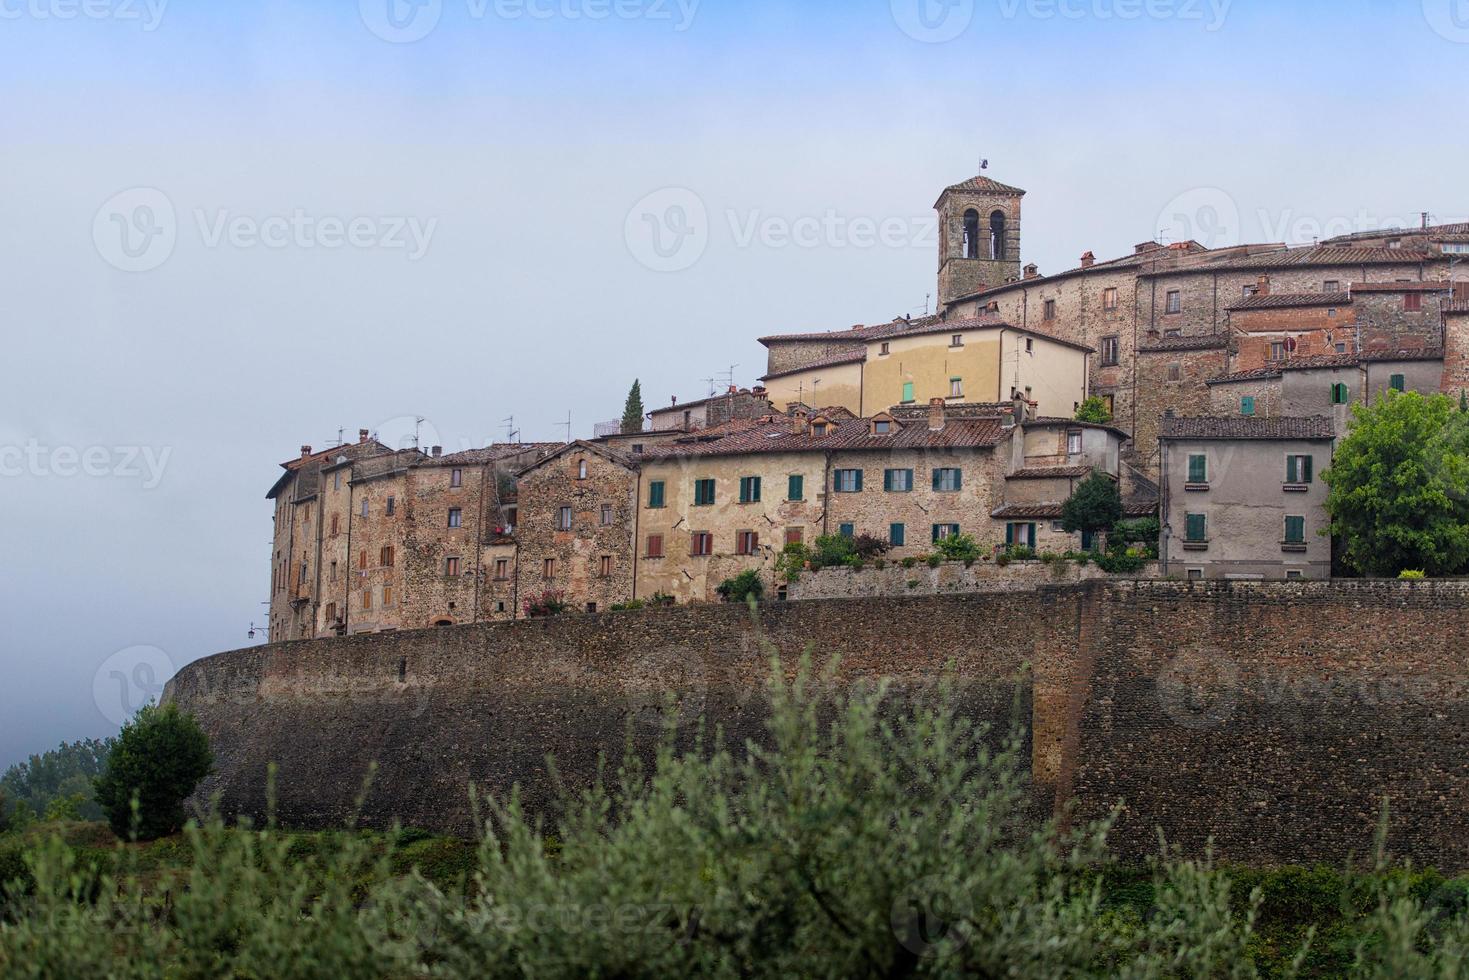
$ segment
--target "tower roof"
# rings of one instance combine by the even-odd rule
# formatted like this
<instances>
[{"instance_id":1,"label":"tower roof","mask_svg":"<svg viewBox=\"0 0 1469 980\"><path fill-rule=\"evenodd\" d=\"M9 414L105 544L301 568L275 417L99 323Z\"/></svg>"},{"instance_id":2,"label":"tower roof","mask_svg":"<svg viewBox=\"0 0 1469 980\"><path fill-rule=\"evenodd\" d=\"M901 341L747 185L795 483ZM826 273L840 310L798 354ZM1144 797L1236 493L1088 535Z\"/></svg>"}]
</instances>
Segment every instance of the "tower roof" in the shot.
<instances>
[{"instance_id":1,"label":"tower roof","mask_svg":"<svg viewBox=\"0 0 1469 980\"><path fill-rule=\"evenodd\" d=\"M990 194L1023 196L1026 191L997 181L982 175L978 175L946 188L940 198L952 192L986 193Z\"/></svg>"}]
</instances>

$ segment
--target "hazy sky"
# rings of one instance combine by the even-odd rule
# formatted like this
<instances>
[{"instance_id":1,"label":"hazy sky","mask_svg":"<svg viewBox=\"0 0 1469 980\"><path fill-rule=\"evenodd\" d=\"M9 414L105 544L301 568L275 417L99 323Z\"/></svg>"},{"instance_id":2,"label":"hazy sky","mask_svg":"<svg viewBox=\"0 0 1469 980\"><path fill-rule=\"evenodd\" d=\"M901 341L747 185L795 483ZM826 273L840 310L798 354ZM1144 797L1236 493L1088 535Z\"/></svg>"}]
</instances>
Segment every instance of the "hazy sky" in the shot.
<instances>
[{"instance_id":1,"label":"hazy sky","mask_svg":"<svg viewBox=\"0 0 1469 980\"><path fill-rule=\"evenodd\" d=\"M617 417L634 376L650 406L706 393L705 379L730 370L745 385L763 373L762 333L846 327L922 310L934 283L933 199L988 158L992 177L1026 188L1023 255L1049 273L1073 266L1083 250L1107 259L1151 237L1302 241L1430 212L1444 219L1466 217L1464 92L1469 76L1469 0L906 0L786 4L708 0L394 0L232 3L174 0L0 0L0 302L5 371L0 396L0 663L0 766L69 738L104 734L178 664L246 643L246 627L266 620L271 522L265 492L297 448L369 426L395 439L424 416L424 441L461 449L503 434L510 415L526 439L551 439Z\"/></svg>"}]
</instances>

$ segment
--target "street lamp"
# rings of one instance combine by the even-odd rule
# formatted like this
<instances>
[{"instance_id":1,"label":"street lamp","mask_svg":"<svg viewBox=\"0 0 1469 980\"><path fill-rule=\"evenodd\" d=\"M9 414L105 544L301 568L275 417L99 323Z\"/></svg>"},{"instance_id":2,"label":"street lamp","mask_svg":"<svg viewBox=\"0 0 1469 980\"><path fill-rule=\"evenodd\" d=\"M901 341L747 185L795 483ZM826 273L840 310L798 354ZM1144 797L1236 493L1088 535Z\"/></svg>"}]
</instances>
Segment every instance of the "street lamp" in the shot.
<instances>
[{"instance_id":1,"label":"street lamp","mask_svg":"<svg viewBox=\"0 0 1469 980\"><path fill-rule=\"evenodd\" d=\"M247 638L252 639L256 637L258 631L268 643L269 639L269 630L268 626L256 626L252 621L247 632Z\"/></svg>"}]
</instances>

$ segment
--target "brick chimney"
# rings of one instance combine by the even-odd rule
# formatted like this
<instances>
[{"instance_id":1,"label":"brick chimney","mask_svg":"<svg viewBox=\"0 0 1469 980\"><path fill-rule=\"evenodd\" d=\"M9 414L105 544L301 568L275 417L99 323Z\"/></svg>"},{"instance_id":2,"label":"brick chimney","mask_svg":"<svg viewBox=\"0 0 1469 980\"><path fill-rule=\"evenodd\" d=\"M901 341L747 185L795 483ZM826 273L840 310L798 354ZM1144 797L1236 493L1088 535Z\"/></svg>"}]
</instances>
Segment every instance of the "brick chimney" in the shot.
<instances>
[{"instance_id":1,"label":"brick chimney","mask_svg":"<svg viewBox=\"0 0 1469 980\"><path fill-rule=\"evenodd\" d=\"M941 431L945 426L945 399L937 397L929 399L929 422L928 426L930 431Z\"/></svg>"},{"instance_id":2,"label":"brick chimney","mask_svg":"<svg viewBox=\"0 0 1469 980\"><path fill-rule=\"evenodd\" d=\"M1163 247L1158 242L1154 241L1140 243L1135 246L1135 254L1141 254L1157 250Z\"/></svg>"},{"instance_id":3,"label":"brick chimney","mask_svg":"<svg viewBox=\"0 0 1469 980\"><path fill-rule=\"evenodd\" d=\"M1266 296L1270 295L1270 278L1268 274L1263 274L1258 277L1255 294L1257 296Z\"/></svg>"},{"instance_id":4,"label":"brick chimney","mask_svg":"<svg viewBox=\"0 0 1469 980\"><path fill-rule=\"evenodd\" d=\"M431 456L438 459L442 454L442 446L438 445L431 446Z\"/></svg>"},{"instance_id":5,"label":"brick chimney","mask_svg":"<svg viewBox=\"0 0 1469 980\"><path fill-rule=\"evenodd\" d=\"M807 433L807 419L805 413L798 411L791 416L791 431L793 435L801 436Z\"/></svg>"},{"instance_id":6,"label":"brick chimney","mask_svg":"<svg viewBox=\"0 0 1469 980\"><path fill-rule=\"evenodd\" d=\"M1034 279L1039 277L1038 265L1034 263L1025 265L1024 270L1024 274L1023 278L1026 280Z\"/></svg>"},{"instance_id":7,"label":"brick chimney","mask_svg":"<svg viewBox=\"0 0 1469 980\"><path fill-rule=\"evenodd\" d=\"M1095 263L1095 256L1093 251L1086 251L1081 257L1080 262L1081 268L1085 269L1092 267Z\"/></svg>"},{"instance_id":8,"label":"brick chimney","mask_svg":"<svg viewBox=\"0 0 1469 980\"><path fill-rule=\"evenodd\" d=\"M303 444L300 448L302 458L309 457L312 451L312 446Z\"/></svg>"},{"instance_id":9,"label":"brick chimney","mask_svg":"<svg viewBox=\"0 0 1469 980\"><path fill-rule=\"evenodd\" d=\"M369 429L363 428L359 430L359 443L367 443L369 436Z\"/></svg>"}]
</instances>

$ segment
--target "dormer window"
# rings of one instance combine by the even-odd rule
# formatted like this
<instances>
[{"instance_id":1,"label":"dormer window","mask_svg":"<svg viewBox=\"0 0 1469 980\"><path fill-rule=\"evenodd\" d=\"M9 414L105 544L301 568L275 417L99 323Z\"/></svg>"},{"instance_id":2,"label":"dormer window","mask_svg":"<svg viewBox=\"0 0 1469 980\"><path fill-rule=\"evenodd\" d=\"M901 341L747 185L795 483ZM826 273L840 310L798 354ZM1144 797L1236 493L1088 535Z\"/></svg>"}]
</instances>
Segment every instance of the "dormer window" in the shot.
<instances>
[{"instance_id":1,"label":"dormer window","mask_svg":"<svg viewBox=\"0 0 1469 980\"><path fill-rule=\"evenodd\" d=\"M893 433L896 428L894 421L890 416L884 414L873 418L870 423L870 433L873 435L888 435Z\"/></svg>"},{"instance_id":2,"label":"dormer window","mask_svg":"<svg viewBox=\"0 0 1469 980\"><path fill-rule=\"evenodd\" d=\"M822 421L818 422L813 422L811 428L813 435L818 436L825 436L827 433L828 423Z\"/></svg>"}]
</instances>

